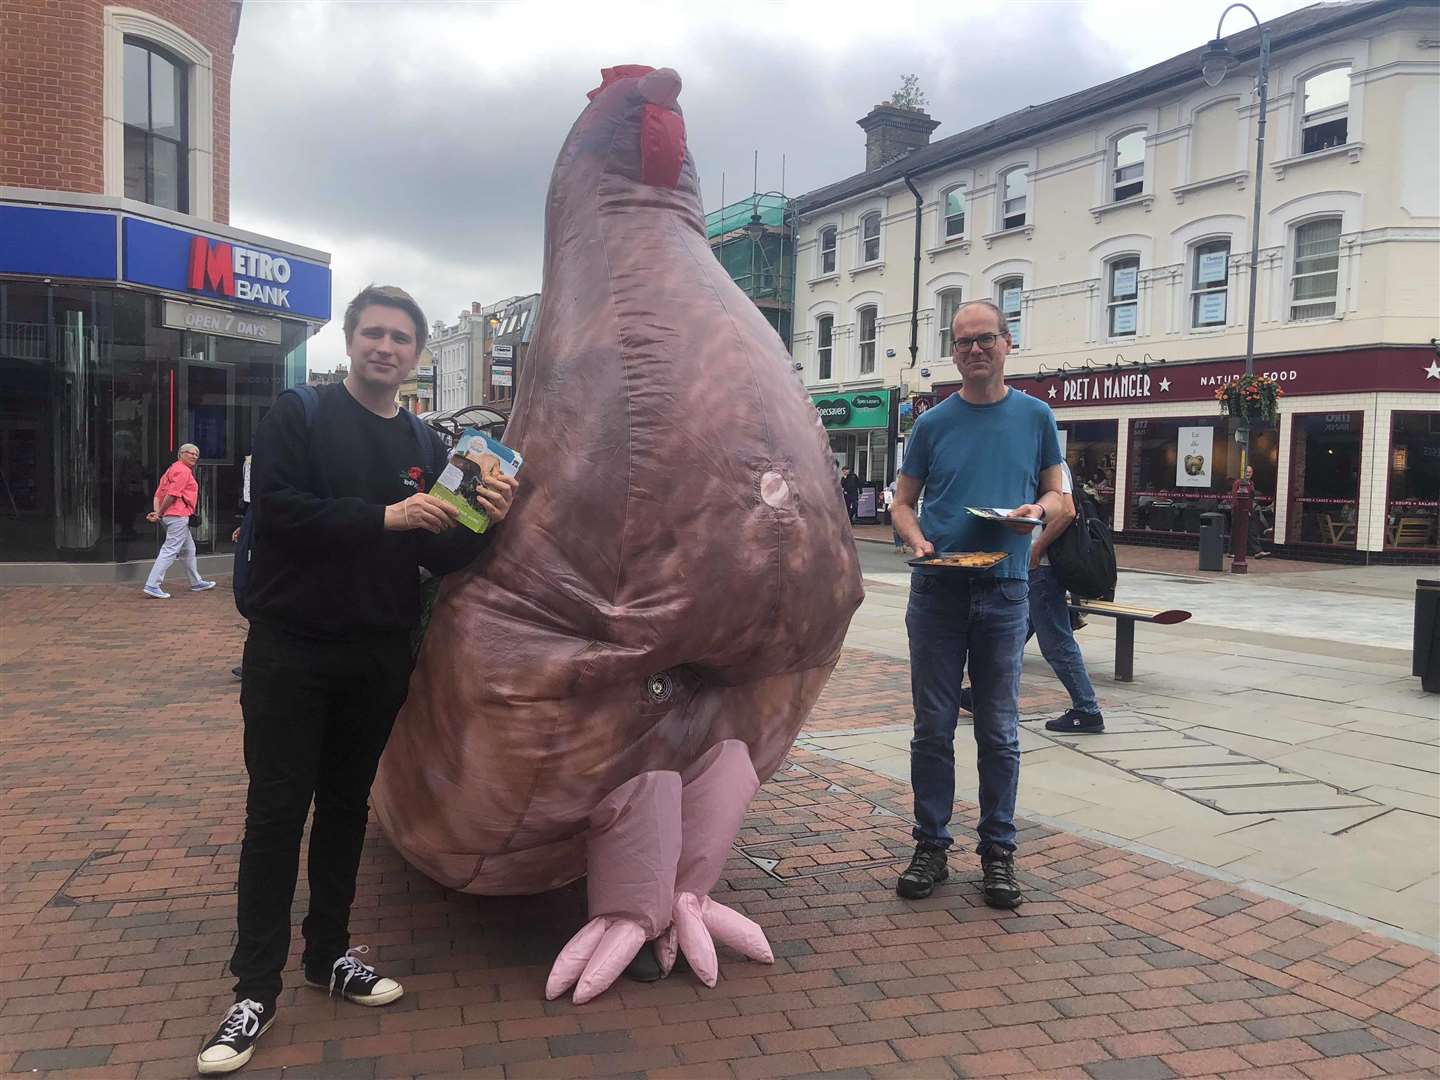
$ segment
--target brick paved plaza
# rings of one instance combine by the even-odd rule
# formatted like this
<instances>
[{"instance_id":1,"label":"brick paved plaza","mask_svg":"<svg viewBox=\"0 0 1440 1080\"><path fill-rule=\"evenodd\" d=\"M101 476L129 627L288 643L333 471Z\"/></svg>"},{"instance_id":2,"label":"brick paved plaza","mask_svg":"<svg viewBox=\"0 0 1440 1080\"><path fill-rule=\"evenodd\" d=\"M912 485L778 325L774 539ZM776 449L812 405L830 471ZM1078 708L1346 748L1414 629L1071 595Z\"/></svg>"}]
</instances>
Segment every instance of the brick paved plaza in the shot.
<instances>
[{"instance_id":1,"label":"brick paved plaza","mask_svg":"<svg viewBox=\"0 0 1440 1080\"><path fill-rule=\"evenodd\" d=\"M586 1007L542 1000L548 962L585 916L580 887L536 899L482 899L446 893L405 864L372 826L353 928L385 972L402 978L408 994L392 1007L370 1011L292 986L244 1077L525 1076L1024 1076L1104 1078L1193 1076L1345 1078L1440 1075L1440 966L1434 953L1242 891L1225 881L1038 825L1023 828L1020 866L1029 902L1012 914L979 905L976 858L962 854L950 883L922 903L898 901L892 885L909 852L907 790L893 779L798 750L756 799L717 897L759 920L776 948L774 967L722 957L722 982L709 991L685 973L655 985L622 984ZM0 933L0 1072L29 1075L192 1076L197 1047L228 1003L235 862L244 808L237 684L230 675L244 634L226 588L161 603L142 599L136 588L90 586L0 589ZM908 723L908 673L902 661L851 648L810 722L811 732ZM1047 707L1060 699L1051 683L1027 688L1027 707Z\"/></svg>"}]
</instances>

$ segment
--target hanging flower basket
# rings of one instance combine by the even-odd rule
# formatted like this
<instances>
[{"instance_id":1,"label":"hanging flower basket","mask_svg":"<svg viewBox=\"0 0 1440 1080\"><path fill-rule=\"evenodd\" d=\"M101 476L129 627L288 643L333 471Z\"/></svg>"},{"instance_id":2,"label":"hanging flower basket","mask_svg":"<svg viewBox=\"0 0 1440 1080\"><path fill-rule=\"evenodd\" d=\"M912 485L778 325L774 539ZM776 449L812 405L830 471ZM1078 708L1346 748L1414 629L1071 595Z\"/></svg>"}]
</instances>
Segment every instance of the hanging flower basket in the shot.
<instances>
[{"instance_id":1,"label":"hanging flower basket","mask_svg":"<svg viewBox=\"0 0 1440 1080\"><path fill-rule=\"evenodd\" d=\"M1247 421L1275 421L1279 414L1279 399L1284 393L1275 380L1265 375L1242 375L1216 390L1215 395L1225 414Z\"/></svg>"}]
</instances>

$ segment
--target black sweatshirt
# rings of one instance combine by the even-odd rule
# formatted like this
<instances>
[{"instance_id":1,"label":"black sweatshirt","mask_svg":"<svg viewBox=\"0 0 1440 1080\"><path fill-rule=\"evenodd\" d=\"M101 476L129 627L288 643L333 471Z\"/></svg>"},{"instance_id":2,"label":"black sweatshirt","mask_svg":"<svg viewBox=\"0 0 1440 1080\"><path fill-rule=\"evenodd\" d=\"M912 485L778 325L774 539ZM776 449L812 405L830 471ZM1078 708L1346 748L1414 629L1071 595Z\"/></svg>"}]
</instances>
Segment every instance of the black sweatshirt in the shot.
<instances>
[{"instance_id":1,"label":"black sweatshirt","mask_svg":"<svg viewBox=\"0 0 1440 1080\"><path fill-rule=\"evenodd\" d=\"M384 508L430 487L435 479L422 455L411 421L402 415L382 419L357 402L341 383L321 388L314 424L307 432L303 402L294 394L283 394L259 425L253 454L252 501L256 515L249 602L253 620L277 624L302 636L341 640L412 631L419 618L419 565L438 575L465 567L482 550L492 533L476 534L459 525L437 535L422 530L384 531ZM437 434L425 431L435 446L430 460L443 469L446 451Z\"/></svg>"}]
</instances>

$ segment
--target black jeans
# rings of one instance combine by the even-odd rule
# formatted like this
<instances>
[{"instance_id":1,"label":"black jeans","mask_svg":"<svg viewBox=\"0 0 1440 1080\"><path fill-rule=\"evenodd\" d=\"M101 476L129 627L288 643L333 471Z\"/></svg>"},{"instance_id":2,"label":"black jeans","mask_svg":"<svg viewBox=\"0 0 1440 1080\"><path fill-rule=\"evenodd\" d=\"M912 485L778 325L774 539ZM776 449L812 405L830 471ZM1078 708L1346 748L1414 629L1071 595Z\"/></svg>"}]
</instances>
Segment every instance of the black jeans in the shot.
<instances>
[{"instance_id":1,"label":"black jeans","mask_svg":"<svg viewBox=\"0 0 1440 1080\"><path fill-rule=\"evenodd\" d=\"M273 626L252 623L244 650L241 701L244 720L244 755L249 778L245 826L237 890L238 941L231 962L237 1000L252 998L273 1007L290 946L290 921L303 830L313 797L315 809L308 856L310 907L301 929L306 942L303 964L325 970L349 948L349 917L366 830L370 789L397 712L406 698L412 662L408 634L348 642L319 641L295 636Z\"/></svg>"}]
</instances>

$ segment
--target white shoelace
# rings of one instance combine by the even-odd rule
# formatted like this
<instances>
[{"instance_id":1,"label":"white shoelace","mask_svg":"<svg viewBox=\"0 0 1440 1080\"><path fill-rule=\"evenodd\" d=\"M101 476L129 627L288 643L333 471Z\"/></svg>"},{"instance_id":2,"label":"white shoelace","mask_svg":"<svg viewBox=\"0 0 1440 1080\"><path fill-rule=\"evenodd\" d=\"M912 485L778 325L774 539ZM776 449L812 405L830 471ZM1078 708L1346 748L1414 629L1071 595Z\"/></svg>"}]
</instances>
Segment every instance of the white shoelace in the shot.
<instances>
[{"instance_id":1,"label":"white shoelace","mask_svg":"<svg viewBox=\"0 0 1440 1080\"><path fill-rule=\"evenodd\" d=\"M358 975L375 975L375 969L363 963L352 954L368 954L369 946L361 945L348 949L345 955L338 959L333 966L330 993L333 997L338 981L343 974L344 982L339 984L339 991L343 996L347 991L349 982Z\"/></svg>"},{"instance_id":2,"label":"white shoelace","mask_svg":"<svg viewBox=\"0 0 1440 1080\"><path fill-rule=\"evenodd\" d=\"M260 1025L260 1014L265 1011L264 1005L250 998L233 1004L227 1013L222 1032L215 1041L220 1042L232 1043L242 1035L249 1037L257 1035Z\"/></svg>"}]
</instances>

